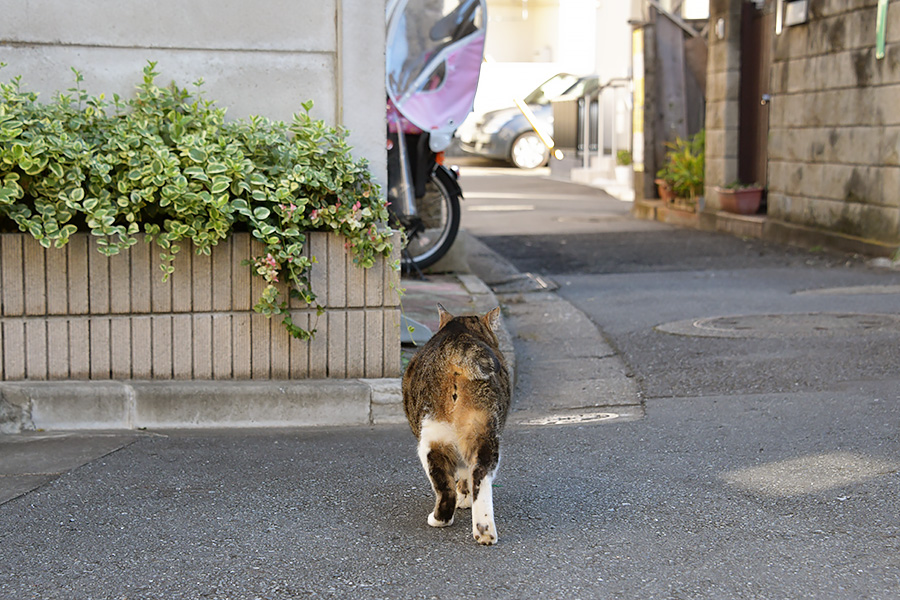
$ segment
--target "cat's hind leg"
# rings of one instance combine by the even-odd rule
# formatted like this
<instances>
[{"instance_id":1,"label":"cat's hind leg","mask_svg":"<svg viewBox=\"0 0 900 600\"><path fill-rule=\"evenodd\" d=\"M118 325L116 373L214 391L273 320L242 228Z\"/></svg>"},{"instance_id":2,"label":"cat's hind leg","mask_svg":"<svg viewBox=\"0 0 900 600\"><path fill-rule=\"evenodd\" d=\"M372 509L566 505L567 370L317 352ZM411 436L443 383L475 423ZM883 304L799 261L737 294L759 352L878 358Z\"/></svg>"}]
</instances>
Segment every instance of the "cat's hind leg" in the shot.
<instances>
[{"instance_id":1,"label":"cat's hind leg","mask_svg":"<svg viewBox=\"0 0 900 600\"><path fill-rule=\"evenodd\" d=\"M457 468L456 477L457 499L457 508L471 508L472 504L472 470L466 463L461 463Z\"/></svg>"},{"instance_id":2,"label":"cat's hind leg","mask_svg":"<svg viewBox=\"0 0 900 600\"><path fill-rule=\"evenodd\" d=\"M482 442L477 454L477 461L472 471L473 488L472 521L472 531L474 539L482 545L491 545L497 543L498 535L494 517L492 492L494 479L499 461L499 447L497 438L493 437Z\"/></svg>"},{"instance_id":3,"label":"cat's hind leg","mask_svg":"<svg viewBox=\"0 0 900 600\"><path fill-rule=\"evenodd\" d=\"M427 420L423 424L418 450L419 457L430 480L435 496L435 508L428 517L428 524L434 527L446 527L453 523L457 503L456 490L456 473L458 454L453 439L452 429L448 424Z\"/></svg>"}]
</instances>

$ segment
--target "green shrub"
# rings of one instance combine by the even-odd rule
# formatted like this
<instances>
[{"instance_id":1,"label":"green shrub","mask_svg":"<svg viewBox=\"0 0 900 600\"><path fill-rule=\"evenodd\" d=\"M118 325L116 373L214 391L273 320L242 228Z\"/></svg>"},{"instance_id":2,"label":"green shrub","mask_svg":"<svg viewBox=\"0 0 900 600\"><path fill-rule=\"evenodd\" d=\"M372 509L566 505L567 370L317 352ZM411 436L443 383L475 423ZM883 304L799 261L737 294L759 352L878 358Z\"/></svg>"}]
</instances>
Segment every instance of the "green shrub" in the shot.
<instances>
[{"instance_id":1,"label":"green shrub","mask_svg":"<svg viewBox=\"0 0 900 600\"><path fill-rule=\"evenodd\" d=\"M58 93L49 104L38 103L37 94L23 91L18 77L0 85L0 228L28 232L45 247L64 245L75 231L89 231L99 238L100 251L111 256L135 244L139 233L146 233L162 250L164 278L173 270L172 262L181 242L191 240L199 253L209 254L210 248L236 230L247 230L265 245L266 254L256 258L251 268L269 283L254 309L267 315L280 314L293 336L305 339L311 334L292 324L286 304L275 283L287 283L292 295L312 305L316 302L307 278L311 258L301 255L306 231L329 231L343 235L359 266L371 267L377 255L390 254L387 207L363 160L353 161L343 130L332 128L308 116L313 103L304 103L289 125L254 116L246 120L224 121L225 111L200 95L201 80L194 95L174 84L160 89L155 83L155 63L149 62L133 99L125 101L115 95L113 101L81 91L82 76L74 70L77 85L66 94Z\"/></svg>"},{"instance_id":2,"label":"green shrub","mask_svg":"<svg viewBox=\"0 0 900 600\"><path fill-rule=\"evenodd\" d=\"M686 199L691 203L695 202L697 197L702 195L704 190L705 148L705 130L701 130L696 134L687 140L678 137L674 142L665 144L668 149L663 167L657 172L657 177L665 180L673 191L676 197Z\"/></svg>"},{"instance_id":3,"label":"green shrub","mask_svg":"<svg viewBox=\"0 0 900 600\"><path fill-rule=\"evenodd\" d=\"M630 150L624 149L622 150L618 150L616 154L616 165L621 166L628 166L632 164L632 154Z\"/></svg>"}]
</instances>

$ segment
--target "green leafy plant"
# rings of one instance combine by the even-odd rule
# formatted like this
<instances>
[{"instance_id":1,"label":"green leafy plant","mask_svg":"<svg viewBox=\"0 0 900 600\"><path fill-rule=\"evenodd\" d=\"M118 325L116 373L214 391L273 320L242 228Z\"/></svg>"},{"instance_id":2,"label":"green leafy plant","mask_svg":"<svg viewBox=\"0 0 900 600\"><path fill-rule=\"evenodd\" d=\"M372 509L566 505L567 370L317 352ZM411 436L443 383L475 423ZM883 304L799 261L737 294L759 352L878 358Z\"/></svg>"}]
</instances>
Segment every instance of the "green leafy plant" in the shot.
<instances>
[{"instance_id":1,"label":"green leafy plant","mask_svg":"<svg viewBox=\"0 0 900 600\"><path fill-rule=\"evenodd\" d=\"M627 166L632 164L632 155L631 151L622 149L624 150L618 150L616 154L616 165L623 166Z\"/></svg>"},{"instance_id":2,"label":"green leafy plant","mask_svg":"<svg viewBox=\"0 0 900 600\"><path fill-rule=\"evenodd\" d=\"M685 199L692 204L696 202L696 198L703 194L705 161L705 131L703 129L687 140L679 137L673 142L665 144L668 149L663 167L657 172L657 177L664 180L673 192L676 197Z\"/></svg>"},{"instance_id":3,"label":"green leafy plant","mask_svg":"<svg viewBox=\"0 0 900 600\"><path fill-rule=\"evenodd\" d=\"M746 183L741 182L737 180L726 185L723 189L737 191L755 189L759 189L762 187L758 182Z\"/></svg>"},{"instance_id":4,"label":"green leafy plant","mask_svg":"<svg viewBox=\"0 0 900 600\"><path fill-rule=\"evenodd\" d=\"M126 101L115 95L110 103L103 95L91 96L81 89L82 75L74 69L76 86L45 104L38 102L37 94L23 91L20 76L0 85L0 230L28 232L45 247L64 245L75 231L88 231L99 238L100 251L109 256L133 246L142 232L162 250L164 278L173 271L172 260L183 242L191 241L199 253L209 254L211 247L237 230L247 230L265 246L265 254L255 258L250 267L268 283L254 309L268 315L281 315L285 326L295 337L306 338L312 333L293 325L278 283L286 283L292 296L314 306L315 300L307 275L313 258L302 255L306 231L326 231L341 234L359 266L371 268L377 256L391 253L387 206L364 161L352 159L345 132L310 117L311 102L304 103L289 125L254 116L246 120L225 121L225 111L201 95L202 80L196 82L194 94L173 84L167 87L156 86L156 63L149 62L134 98Z\"/></svg>"}]
</instances>

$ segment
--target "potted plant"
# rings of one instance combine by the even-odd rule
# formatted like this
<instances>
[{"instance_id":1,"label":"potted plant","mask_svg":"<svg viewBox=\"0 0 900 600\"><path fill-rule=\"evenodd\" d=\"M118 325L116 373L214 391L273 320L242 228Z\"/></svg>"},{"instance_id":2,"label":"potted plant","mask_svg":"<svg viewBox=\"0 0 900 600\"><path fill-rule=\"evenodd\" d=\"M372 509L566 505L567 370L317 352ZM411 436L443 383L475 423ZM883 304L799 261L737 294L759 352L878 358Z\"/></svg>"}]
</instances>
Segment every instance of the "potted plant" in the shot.
<instances>
[{"instance_id":1,"label":"potted plant","mask_svg":"<svg viewBox=\"0 0 900 600\"><path fill-rule=\"evenodd\" d=\"M715 187L716 190L719 195L720 209L724 211L738 214L749 215L758 213L761 203L763 187L757 183L753 183L747 184L736 181L724 187Z\"/></svg>"},{"instance_id":2,"label":"potted plant","mask_svg":"<svg viewBox=\"0 0 900 600\"><path fill-rule=\"evenodd\" d=\"M655 180L659 197L665 204L670 204L674 202L675 197L669 182L665 179L658 176Z\"/></svg>"},{"instance_id":3,"label":"potted plant","mask_svg":"<svg viewBox=\"0 0 900 600\"><path fill-rule=\"evenodd\" d=\"M661 198L668 204L673 204L677 207L694 211L703 193L704 185L705 153L705 132L703 130L686 140L679 137L673 142L665 144L669 149L666 154L664 165L657 173L657 178L656 182L659 188Z\"/></svg>"},{"instance_id":4,"label":"potted plant","mask_svg":"<svg viewBox=\"0 0 900 600\"><path fill-rule=\"evenodd\" d=\"M631 151L625 149L617 151L616 156L615 177L617 182L622 185L631 187L632 183L632 156Z\"/></svg>"}]
</instances>

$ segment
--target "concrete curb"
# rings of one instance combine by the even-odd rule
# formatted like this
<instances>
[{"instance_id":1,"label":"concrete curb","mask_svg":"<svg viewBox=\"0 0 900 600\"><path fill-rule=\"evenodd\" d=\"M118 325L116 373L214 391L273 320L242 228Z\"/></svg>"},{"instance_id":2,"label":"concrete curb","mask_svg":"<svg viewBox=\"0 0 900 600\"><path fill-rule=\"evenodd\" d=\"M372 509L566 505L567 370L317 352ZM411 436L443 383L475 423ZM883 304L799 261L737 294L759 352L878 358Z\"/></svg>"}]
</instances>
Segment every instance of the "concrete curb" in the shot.
<instances>
[{"instance_id":1,"label":"concrete curb","mask_svg":"<svg viewBox=\"0 0 900 600\"><path fill-rule=\"evenodd\" d=\"M893 257L899 249L896 245L834 232L815 229L806 226L780 221L765 215L739 215L722 211L702 212L679 216L658 200L643 200L639 199L634 202L632 214L637 219L665 222L679 226L726 233L740 237L748 237L781 244L808 248L823 246L840 252L860 254L875 257Z\"/></svg>"},{"instance_id":2,"label":"concrete curb","mask_svg":"<svg viewBox=\"0 0 900 600\"><path fill-rule=\"evenodd\" d=\"M200 381L166 382L144 381L10 382L0 384L0 433L40 430L124 430L145 429L336 426L381 424L404 422L399 379L349 379L341 380L268 381L242 381L236 382Z\"/></svg>"},{"instance_id":3,"label":"concrete curb","mask_svg":"<svg viewBox=\"0 0 900 600\"><path fill-rule=\"evenodd\" d=\"M596 326L583 312L556 293L552 283L532 274L520 273L513 264L498 255L480 240L472 239L469 243L469 261L478 281L492 286L496 294L504 303L504 312L514 325L514 332L522 344L520 348L522 355L515 355L515 375L539 402L515 402L516 419L520 422L546 416L548 412L557 412L550 418L583 418L583 411L594 412L604 407L619 416L638 417L643 414L640 390L630 371ZM504 321L504 333L511 349L514 342Z\"/></svg>"},{"instance_id":4,"label":"concrete curb","mask_svg":"<svg viewBox=\"0 0 900 600\"><path fill-rule=\"evenodd\" d=\"M493 291L480 279L474 275L458 275L457 277L472 297L478 311L483 313L501 305ZM500 329L496 332L500 349L506 360L512 386L514 389L516 380L516 357L512 335L509 331L505 319L501 319Z\"/></svg>"}]
</instances>

